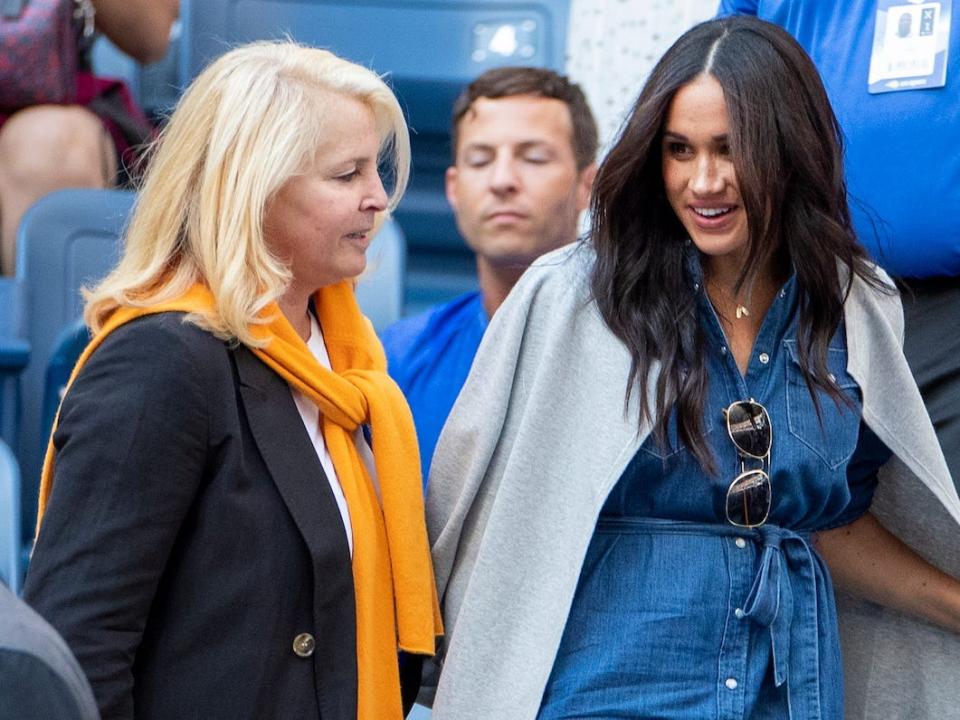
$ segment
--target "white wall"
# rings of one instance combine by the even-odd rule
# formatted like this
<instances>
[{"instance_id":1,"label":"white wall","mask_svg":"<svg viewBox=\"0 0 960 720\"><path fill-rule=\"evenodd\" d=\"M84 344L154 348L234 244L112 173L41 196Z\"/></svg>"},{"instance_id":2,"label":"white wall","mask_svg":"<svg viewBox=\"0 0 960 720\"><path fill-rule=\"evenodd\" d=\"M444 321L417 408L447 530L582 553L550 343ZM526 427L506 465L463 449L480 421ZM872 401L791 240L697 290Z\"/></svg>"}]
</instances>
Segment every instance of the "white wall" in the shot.
<instances>
[{"instance_id":1,"label":"white wall","mask_svg":"<svg viewBox=\"0 0 960 720\"><path fill-rule=\"evenodd\" d=\"M584 88L598 122L602 146L607 146L615 135L625 114L636 98L643 82L664 51L685 31L698 22L713 17L720 0L571 0L567 53L567 74Z\"/></svg>"}]
</instances>

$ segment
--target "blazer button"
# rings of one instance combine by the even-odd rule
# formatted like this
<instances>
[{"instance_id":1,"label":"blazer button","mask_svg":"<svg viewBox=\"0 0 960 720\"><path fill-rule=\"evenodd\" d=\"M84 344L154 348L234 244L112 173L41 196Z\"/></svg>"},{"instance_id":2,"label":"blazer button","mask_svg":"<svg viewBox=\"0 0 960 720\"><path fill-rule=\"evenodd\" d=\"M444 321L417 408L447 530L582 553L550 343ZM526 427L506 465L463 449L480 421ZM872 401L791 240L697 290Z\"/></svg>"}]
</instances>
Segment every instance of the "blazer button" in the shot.
<instances>
[{"instance_id":1,"label":"blazer button","mask_svg":"<svg viewBox=\"0 0 960 720\"><path fill-rule=\"evenodd\" d=\"M315 647L315 640L312 634L306 633L301 633L294 638L292 646L295 654L302 658L310 657L314 653Z\"/></svg>"}]
</instances>

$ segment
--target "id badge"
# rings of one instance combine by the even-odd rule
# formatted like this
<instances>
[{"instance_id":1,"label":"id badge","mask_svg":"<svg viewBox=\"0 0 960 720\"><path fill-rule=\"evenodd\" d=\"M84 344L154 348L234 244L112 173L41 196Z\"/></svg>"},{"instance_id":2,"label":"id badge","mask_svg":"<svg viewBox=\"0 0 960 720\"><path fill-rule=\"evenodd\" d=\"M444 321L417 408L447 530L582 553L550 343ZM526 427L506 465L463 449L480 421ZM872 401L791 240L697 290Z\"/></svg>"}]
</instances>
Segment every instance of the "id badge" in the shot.
<instances>
[{"instance_id":1,"label":"id badge","mask_svg":"<svg viewBox=\"0 0 960 720\"><path fill-rule=\"evenodd\" d=\"M951 5L953 0L878 0L873 45L869 68L868 91L873 94L899 91L938 88L945 86L950 37Z\"/></svg>"}]
</instances>

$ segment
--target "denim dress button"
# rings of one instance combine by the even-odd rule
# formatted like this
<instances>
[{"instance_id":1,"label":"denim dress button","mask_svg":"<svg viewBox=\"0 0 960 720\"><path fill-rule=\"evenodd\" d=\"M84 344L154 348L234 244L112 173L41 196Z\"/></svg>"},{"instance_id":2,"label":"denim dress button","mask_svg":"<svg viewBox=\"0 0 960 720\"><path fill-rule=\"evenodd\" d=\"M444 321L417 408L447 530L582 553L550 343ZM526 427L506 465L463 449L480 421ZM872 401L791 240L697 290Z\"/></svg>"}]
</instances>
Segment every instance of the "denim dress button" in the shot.
<instances>
[{"instance_id":1,"label":"denim dress button","mask_svg":"<svg viewBox=\"0 0 960 720\"><path fill-rule=\"evenodd\" d=\"M764 365L768 363L770 359L770 357L766 352L762 352L759 356L759 361Z\"/></svg>"},{"instance_id":2,"label":"denim dress button","mask_svg":"<svg viewBox=\"0 0 960 720\"><path fill-rule=\"evenodd\" d=\"M726 687L731 690L735 690L738 686L737 680L733 678L728 678L725 682Z\"/></svg>"},{"instance_id":3,"label":"denim dress button","mask_svg":"<svg viewBox=\"0 0 960 720\"><path fill-rule=\"evenodd\" d=\"M736 538L735 543L738 548L742 549L746 547L746 542L743 537L740 537Z\"/></svg>"},{"instance_id":4,"label":"denim dress button","mask_svg":"<svg viewBox=\"0 0 960 720\"><path fill-rule=\"evenodd\" d=\"M735 617L738 619L742 619L745 615L744 611L740 608L736 608L734 612Z\"/></svg>"}]
</instances>

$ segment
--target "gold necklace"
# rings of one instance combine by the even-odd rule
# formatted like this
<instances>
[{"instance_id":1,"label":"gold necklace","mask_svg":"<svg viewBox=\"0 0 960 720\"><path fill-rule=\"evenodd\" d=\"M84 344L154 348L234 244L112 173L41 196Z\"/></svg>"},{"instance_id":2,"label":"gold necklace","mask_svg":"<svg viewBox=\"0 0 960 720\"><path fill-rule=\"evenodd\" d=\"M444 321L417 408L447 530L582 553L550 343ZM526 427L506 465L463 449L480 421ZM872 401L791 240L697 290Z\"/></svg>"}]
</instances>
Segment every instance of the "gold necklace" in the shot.
<instances>
[{"instance_id":1,"label":"gold necklace","mask_svg":"<svg viewBox=\"0 0 960 720\"><path fill-rule=\"evenodd\" d=\"M715 283L712 279L708 279L706 284L716 290L735 306L735 316L738 320L749 316L750 312L747 306L738 302L728 291L721 286Z\"/></svg>"}]
</instances>

